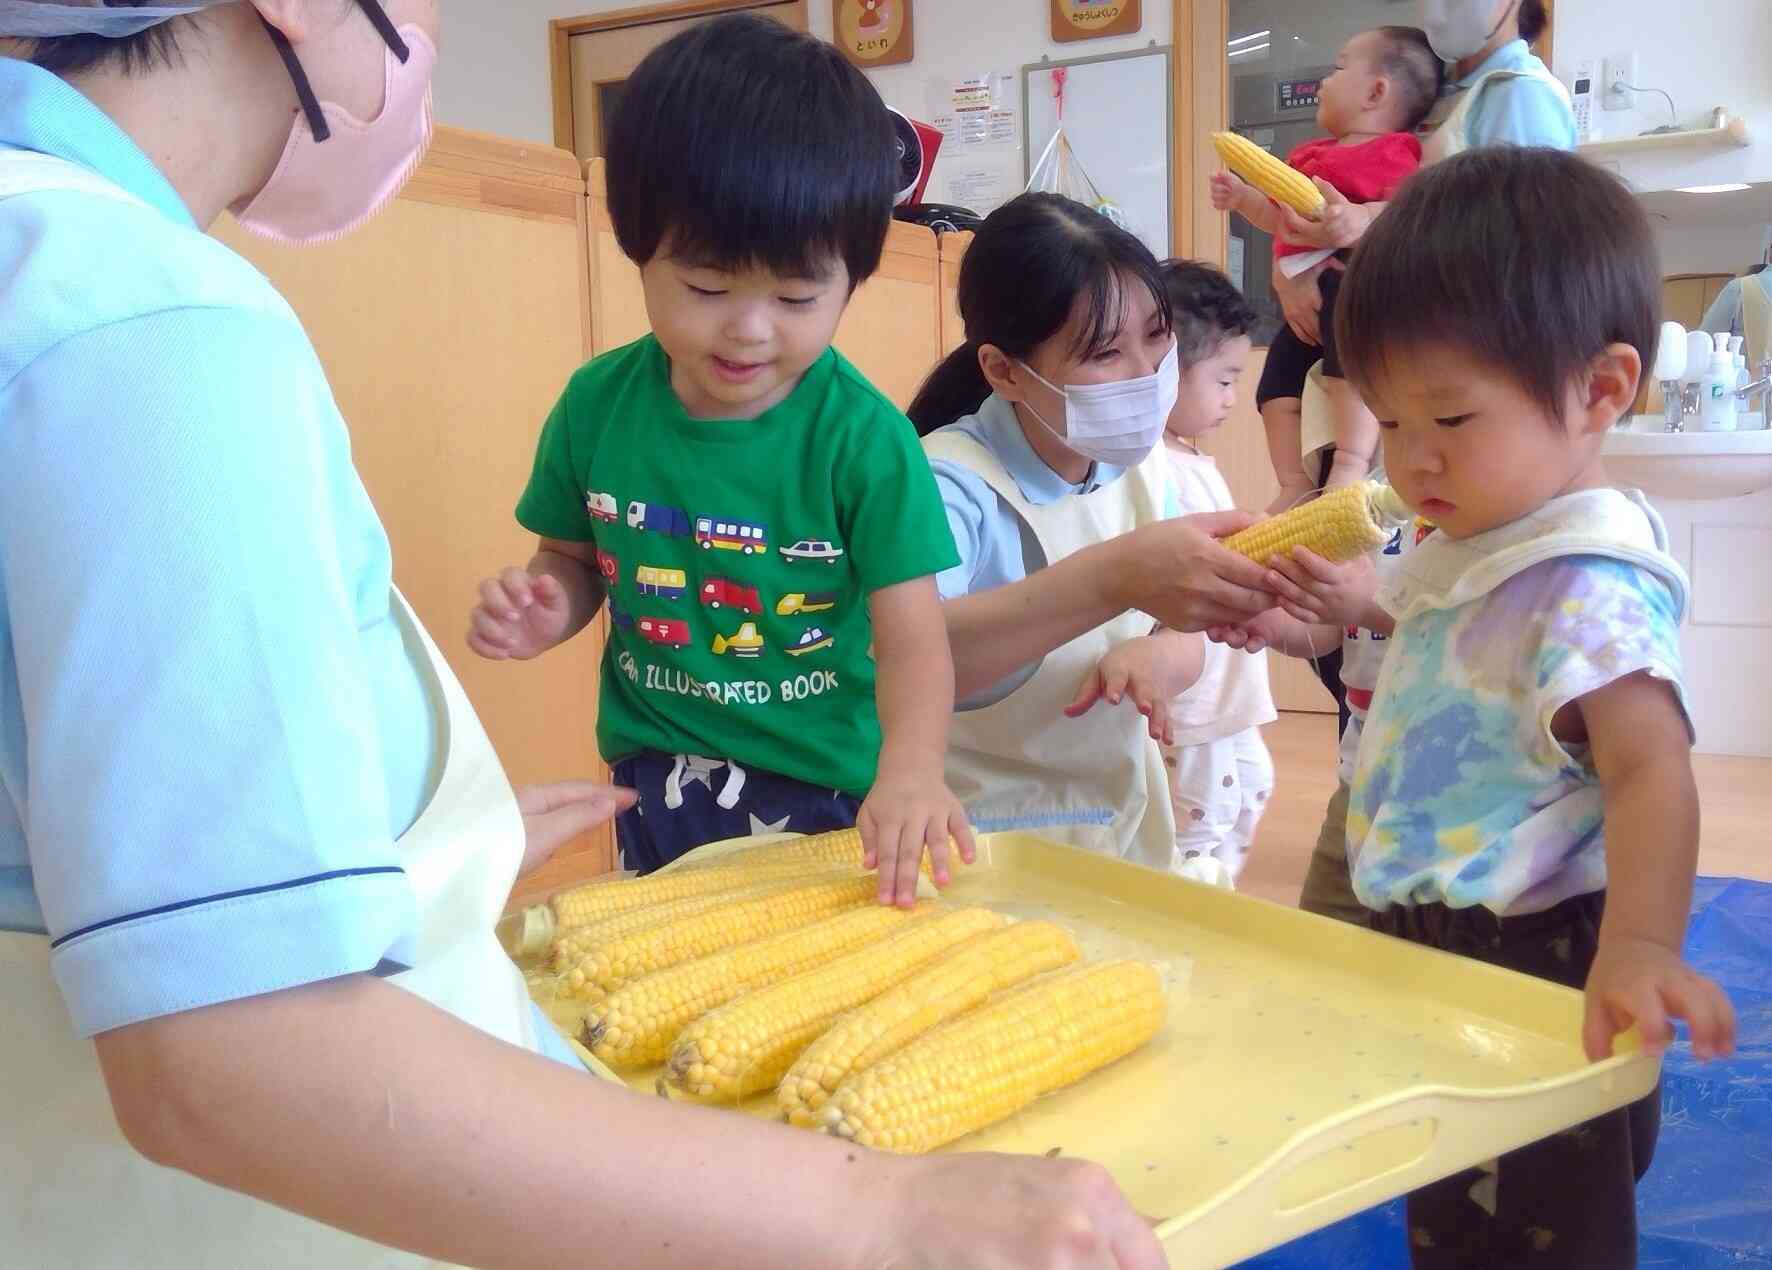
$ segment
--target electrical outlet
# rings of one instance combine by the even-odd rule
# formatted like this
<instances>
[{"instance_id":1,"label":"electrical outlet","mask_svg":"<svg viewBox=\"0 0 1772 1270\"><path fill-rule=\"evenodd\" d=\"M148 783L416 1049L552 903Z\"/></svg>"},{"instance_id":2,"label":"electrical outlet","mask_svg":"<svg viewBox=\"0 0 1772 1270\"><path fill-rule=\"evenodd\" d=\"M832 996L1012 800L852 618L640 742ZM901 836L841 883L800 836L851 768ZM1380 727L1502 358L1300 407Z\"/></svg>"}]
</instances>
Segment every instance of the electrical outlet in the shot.
<instances>
[{"instance_id":1,"label":"electrical outlet","mask_svg":"<svg viewBox=\"0 0 1772 1270\"><path fill-rule=\"evenodd\" d=\"M1639 84L1636 52L1620 52L1607 57L1603 63L1602 86L1602 108L1607 111L1627 110L1634 106L1635 93L1625 85Z\"/></svg>"}]
</instances>

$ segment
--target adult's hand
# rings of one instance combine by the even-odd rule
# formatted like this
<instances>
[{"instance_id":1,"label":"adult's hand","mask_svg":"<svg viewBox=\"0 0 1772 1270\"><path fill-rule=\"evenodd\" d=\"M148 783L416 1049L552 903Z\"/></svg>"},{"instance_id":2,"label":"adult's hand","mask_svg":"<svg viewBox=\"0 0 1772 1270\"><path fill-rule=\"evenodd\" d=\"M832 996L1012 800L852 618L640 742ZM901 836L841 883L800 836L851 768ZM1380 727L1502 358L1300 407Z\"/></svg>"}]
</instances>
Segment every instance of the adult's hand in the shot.
<instances>
[{"instance_id":1,"label":"adult's hand","mask_svg":"<svg viewBox=\"0 0 1772 1270\"><path fill-rule=\"evenodd\" d=\"M1149 1222L1136 1213L1104 1168L1085 1162L1001 1155L960 1153L924 1157L897 1171L879 1219L868 1223L869 1236L854 1263L859 1270L1130 1270L1161 1270L1169 1264Z\"/></svg>"},{"instance_id":2,"label":"adult's hand","mask_svg":"<svg viewBox=\"0 0 1772 1270\"><path fill-rule=\"evenodd\" d=\"M1324 205L1314 217L1306 218L1289 206L1280 205L1281 225L1280 238L1289 243L1321 249L1340 250L1354 246L1365 233L1381 204L1352 204L1332 185L1320 178L1314 179L1325 200Z\"/></svg>"},{"instance_id":3,"label":"adult's hand","mask_svg":"<svg viewBox=\"0 0 1772 1270\"><path fill-rule=\"evenodd\" d=\"M634 805L638 796L633 790L586 781L567 781L518 787L515 792L525 825L526 848L519 876L526 875L544 863L564 844L581 834L608 821Z\"/></svg>"},{"instance_id":4,"label":"adult's hand","mask_svg":"<svg viewBox=\"0 0 1772 1270\"><path fill-rule=\"evenodd\" d=\"M1294 277L1288 277L1278 266L1273 271L1272 286L1288 326L1301 341L1312 346L1321 346L1320 317L1322 302L1319 281L1323 272L1330 267L1341 267L1340 262L1330 258Z\"/></svg>"},{"instance_id":5,"label":"adult's hand","mask_svg":"<svg viewBox=\"0 0 1772 1270\"><path fill-rule=\"evenodd\" d=\"M1177 518L1142 527L1119 539L1118 584L1124 607L1141 609L1172 630L1201 631L1209 626L1233 626L1275 606L1277 599L1265 590L1266 570L1216 541L1254 523L1256 517L1234 511Z\"/></svg>"}]
</instances>

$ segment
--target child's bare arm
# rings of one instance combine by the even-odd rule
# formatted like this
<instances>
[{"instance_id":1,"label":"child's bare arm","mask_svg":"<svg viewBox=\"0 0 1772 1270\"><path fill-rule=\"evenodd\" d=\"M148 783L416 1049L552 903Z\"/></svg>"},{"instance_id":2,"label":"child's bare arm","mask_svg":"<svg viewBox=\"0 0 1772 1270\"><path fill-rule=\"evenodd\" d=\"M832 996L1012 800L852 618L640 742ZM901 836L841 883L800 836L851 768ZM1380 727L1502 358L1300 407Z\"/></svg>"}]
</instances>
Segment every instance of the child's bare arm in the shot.
<instances>
[{"instance_id":1,"label":"child's bare arm","mask_svg":"<svg viewBox=\"0 0 1772 1270\"><path fill-rule=\"evenodd\" d=\"M509 568L481 583L478 602L470 615L468 646L480 655L495 660L533 658L571 638L588 624L604 601L607 587L596 565L595 545L543 538L526 569Z\"/></svg>"},{"instance_id":2,"label":"child's bare arm","mask_svg":"<svg viewBox=\"0 0 1772 1270\"><path fill-rule=\"evenodd\" d=\"M1219 171L1210 178L1211 200L1214 207L1219 210L1235 212L1257 228L1271 235L1275 235L1282 224L1279 209L1275 203L1229 171Z\"/></svg>"},{"instance_id":3,"label":"child's bare arm","mask_svg":"<svg viewBox=\"0 0 1772 1270\"><path fill-rule=\"evenodd\" d=\"M1559 713L1554 730L1561 740L1589 739L1603 791L1608 890L1597 955L1588 977L1584 1045L1590 1060L1610 1056L1615 1035L1635 1023L1650 1051L1659 1052L1672 1041L1671 1018L1689 1022L1694 1052L1701 1058L1721 1057L1733 1051L1735 1024L1732 1008L1719 986L1688 967L1680 957L1697 866L1699 815L1685 719L1671 685L1640 671L1589 694Z\"/></svg>"},{"instance_id":4,"label":"child's bare arm","mask_svg":"<svg viewBox=\"0 0 1772 1270\"><path fill-rule=\"evenodd\" d=\"M878 868L881 901L914 904L922 852L928 846L935 883L945 886L949 877L949 837L956 841L967 864L974 858L973 841L963 808L946 785L944 772L949 726L954 706L954 671L944 615L933 577L923 577L877 590L868 597L875 644L876 698L883 739L875 782L857 817L869 866Z\"/></svg>"}]
</instances>

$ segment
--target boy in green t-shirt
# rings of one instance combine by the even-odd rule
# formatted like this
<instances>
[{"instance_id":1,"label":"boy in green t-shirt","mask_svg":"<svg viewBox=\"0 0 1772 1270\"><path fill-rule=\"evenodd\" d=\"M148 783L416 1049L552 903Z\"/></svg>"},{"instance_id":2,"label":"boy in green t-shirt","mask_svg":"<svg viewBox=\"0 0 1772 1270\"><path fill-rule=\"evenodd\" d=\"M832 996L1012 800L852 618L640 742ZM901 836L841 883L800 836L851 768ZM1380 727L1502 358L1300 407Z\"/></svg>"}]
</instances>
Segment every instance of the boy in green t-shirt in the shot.
<instances>
[{"instance_id":1,"label":"boy in green t-shirt","mask_svg":"<svg viewBox=\"0 0 1772 1270\"><path fill-rule=\"evenodd\" d=\"M733 15L692 28L653 52L630 79L607 142L609 208L620 246L640 267L652 335L595 359L575 374L546 422L517 520L542 539L532 561L484 582L470 623L469 646L489 659L534 658L584 629L607 599L612 627L602 666L598 740L618 782L638 789L641 802L616 822L625 866L647 873L706 841L778 829L815 831L857 824L880 871L881 898L910 904L925 843L939 883L946 880L950 833L970 860L970 831L943 774L954 674L934 575L958 562L938 493L909 421L829 345L853 290L879 266L897 182L893 127L876 90L834 47L761 18Z\"/></svg>"}]
</instances>

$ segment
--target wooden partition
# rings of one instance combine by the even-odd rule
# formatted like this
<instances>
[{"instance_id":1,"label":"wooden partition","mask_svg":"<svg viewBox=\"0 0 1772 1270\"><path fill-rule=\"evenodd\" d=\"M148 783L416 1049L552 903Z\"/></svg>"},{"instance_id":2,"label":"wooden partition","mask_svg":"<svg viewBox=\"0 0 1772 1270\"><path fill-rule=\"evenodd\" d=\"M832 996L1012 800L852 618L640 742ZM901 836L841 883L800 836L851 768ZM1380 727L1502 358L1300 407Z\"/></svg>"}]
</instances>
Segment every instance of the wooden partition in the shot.
<instances>
[{"instance_id":1,"label":"wooden partition","mask_svg":"<svg viewBox=\"0 0 1772 1270\"><path fill-rule=\"evenodd\" d=\"M525 563L535 544L511 514L530 470L541 421L590 348L584 184L577 160L563 152L442 128L423 164L395 204L362 231L327 247L296 249L274 246L225 222L217 234L266 273L299 314L321 356L351 431L356 462L392 540L395 578L466 687L514 783L570 778L607 779L593 736L602 630L595 627L567 646L531 663L490 663L470 653L463 638L479 580L506 565ZM606 828L573 847L612 858L612 836Z\"/></svg>"}]
</instances>

